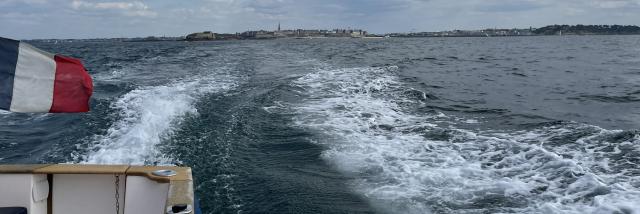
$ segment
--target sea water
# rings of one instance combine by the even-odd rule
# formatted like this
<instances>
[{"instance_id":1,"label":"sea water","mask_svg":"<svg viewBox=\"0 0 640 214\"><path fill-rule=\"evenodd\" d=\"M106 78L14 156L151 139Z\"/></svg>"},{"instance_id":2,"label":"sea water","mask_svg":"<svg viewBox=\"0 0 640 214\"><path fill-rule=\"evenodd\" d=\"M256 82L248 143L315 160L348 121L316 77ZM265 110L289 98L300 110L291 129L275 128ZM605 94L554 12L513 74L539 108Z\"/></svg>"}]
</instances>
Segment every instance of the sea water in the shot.
<instances>
[{"instance_id":1,"label":"sea water","mask_svg":"<svg viewBox=\"0 0 640 214\"><path fill-rule=\"evenodd\" d=\"M95 89L89 114L24 114L0 112L0 163L85 163L108 164L186 165L193 167L196 190L205 213L640 213L640 36L550 36L544 37L383 39L379 40L344 39L199 42L155 42L137 43L115 42L32 43L45 50L81 58L94 79Z\"/></svg>"}]
</instances>

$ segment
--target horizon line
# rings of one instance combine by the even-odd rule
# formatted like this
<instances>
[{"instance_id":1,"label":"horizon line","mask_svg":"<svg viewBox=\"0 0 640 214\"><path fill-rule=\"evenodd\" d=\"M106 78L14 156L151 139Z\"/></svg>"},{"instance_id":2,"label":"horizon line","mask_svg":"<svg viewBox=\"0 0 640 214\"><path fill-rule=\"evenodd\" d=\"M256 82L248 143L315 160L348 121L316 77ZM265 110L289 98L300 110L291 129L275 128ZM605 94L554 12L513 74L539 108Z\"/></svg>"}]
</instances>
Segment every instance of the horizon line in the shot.
<instances>
[{"instance_id":1,"label":"horizon line","mask_svg":"<svg viewBox=\"0 0 640 214\"><path fill-rule=\"evenodd\" d=\"M251 29L241 32L215 32L211 30L207 30L194 32L190 32L185 34L179 35L152 35L140 36L118 37L104 37L82 38L37 38L27 39L19 38L14 40L22 40L26 41L33 40L88 40L97 39L95 40L104 39L122 39L145 38L153 37L160 38L173 38L184 37L187 35L194 33L200 33L208 31L217 34L238 34L246 32L258 31L277 32L277 25L275 30L267 30L263 29L255 30ZM532 26L526 27L512 27L508 28L502 27L478 28L470 29L454 29L435 31L415 30L400 32L370 33L376 35L403 34L416 33L437 32L460 31L475 31L480 30L503 29L536 29L549 26L576 26L580 25L587 26L634 26L638 27L638 25L610 24L550 24L540 27L536 27ZM361 30L369 33L371 32L363 28L320 28L314 29L296 28L291 29L283 29L280 31L295 30L337 30L335 29L344 30ZM1 34L0 37L4 37Z\"/></svg>"}]
</instances>

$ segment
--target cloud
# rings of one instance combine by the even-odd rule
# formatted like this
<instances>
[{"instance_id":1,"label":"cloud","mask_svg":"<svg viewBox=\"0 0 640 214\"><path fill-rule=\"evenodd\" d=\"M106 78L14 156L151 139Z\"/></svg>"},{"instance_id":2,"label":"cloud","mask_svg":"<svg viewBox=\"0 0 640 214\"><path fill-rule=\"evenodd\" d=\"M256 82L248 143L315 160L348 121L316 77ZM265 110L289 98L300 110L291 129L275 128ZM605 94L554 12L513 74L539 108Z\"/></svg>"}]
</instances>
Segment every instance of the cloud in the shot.
<instances>
[{"instance_id":1,"label":"cloud","mask_svg":"<svg viewBox=\"0 0 640 214\"><path fill-rule=\"evenodd\" d=\"M599 1L595 1L590 4L597 8L608 9L629 8L636 8L636 9L640 7L640 1L638 0L597 0Z\"/></svg>"},{"instance_id":2,"label":"cloud","mask_svg":"<svg viewBox=\"0 0 640 214\"><path fill-rule=\"evenodd\" d=\"M157 13L153 11L149 10L148 6L142 2L138 1L128 2L97 2L97 3L78 0L73 0L71 3L71 7L75 10L84 10L88 9L93 10L108 10L121 11L121 13L128 16L151 17L156 17Z\"/></svg>"},{"instance_id":3,"label":"cloud","mask_svg":"<svg viewBox=\"0 0 640 214\"><path fill-rule=\"evenodd\" d=\"M31 4L44 4L48 2L47 0L2 0L4 1L0 1L0 6L15 4L19 4L18 3L30 5Z\"/></svg>"},{"instance_id":4,"label":"cloud","mask_svg":"<svg viewBox=\"0 0 640 214\"><path fill-rule=\"evenodd\" d=\"M522 0L501 1L489 0L491 1L485 1L485 3L477 6L478 10L484 12L511 12L509 13L535 10L540 9L548 5L543 2L544 1Z\"/></svg>"}]
</instances>

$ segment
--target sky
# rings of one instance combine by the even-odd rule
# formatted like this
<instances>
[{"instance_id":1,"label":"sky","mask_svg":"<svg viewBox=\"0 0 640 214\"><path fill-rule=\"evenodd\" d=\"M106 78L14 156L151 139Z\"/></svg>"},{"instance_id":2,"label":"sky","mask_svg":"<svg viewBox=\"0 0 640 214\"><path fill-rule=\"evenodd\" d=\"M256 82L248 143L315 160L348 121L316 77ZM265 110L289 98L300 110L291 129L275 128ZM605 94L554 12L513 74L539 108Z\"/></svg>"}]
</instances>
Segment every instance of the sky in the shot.
<instances>
[{"instance_id":1,"label":"sky","mask_svg":"<svg viewBox=\"0 0 640 214\"><path fill-rule=\"evenodd\" d=\"M148 36L183 36L192 32L211 31L219 33L230 33L251 30L274 30L280 21L283 29L328 29L341 28L364 29L374 33L435 31L463 29L510 28L540 27L553 24L609 24L640 25L640 0L0 0L0 37L7 37L16 39L81 38L141 37Z\"/></svg>"}]
</instances>

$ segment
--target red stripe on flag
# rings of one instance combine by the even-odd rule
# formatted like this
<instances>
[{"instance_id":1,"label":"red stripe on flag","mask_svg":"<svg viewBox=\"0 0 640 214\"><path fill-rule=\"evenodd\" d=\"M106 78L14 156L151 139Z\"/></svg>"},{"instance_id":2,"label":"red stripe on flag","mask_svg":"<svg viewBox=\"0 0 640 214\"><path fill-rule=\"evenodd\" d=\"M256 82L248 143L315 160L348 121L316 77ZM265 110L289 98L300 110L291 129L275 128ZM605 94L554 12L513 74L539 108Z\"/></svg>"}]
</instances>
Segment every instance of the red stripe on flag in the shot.
<instances>
[{"instance_id":1,"label":"red stripe on flag","mask_svg":"<svg viewBox=\"0 0 640 214\"><path fill-rule=\"evenodd\" d=\"M55 55L56 67L53 101L50 111L52 113L60 113L85 112L89 111L89 100L92 94L93 86L91 77L85 69L80 60L69 57L59 55Z\"/></svg>"}]
</instances>

